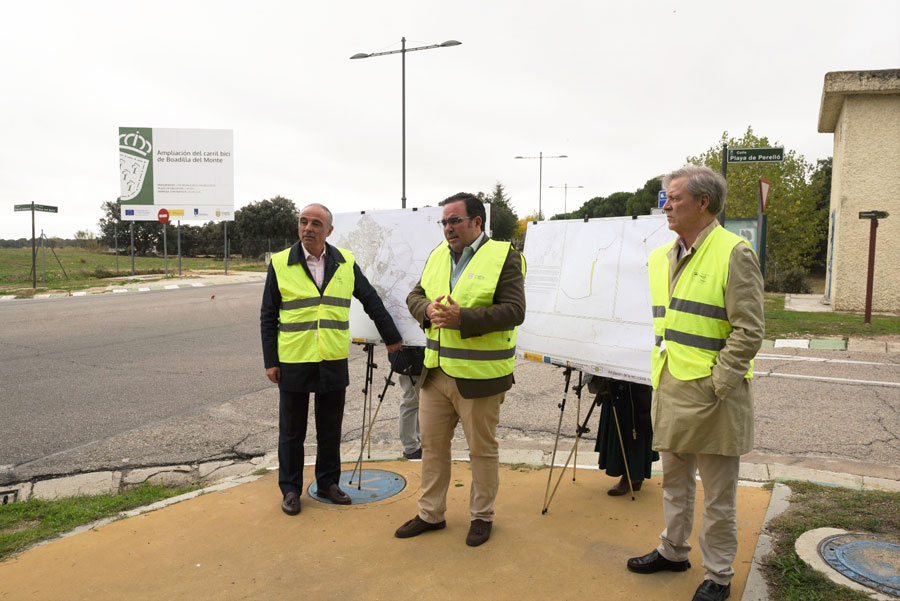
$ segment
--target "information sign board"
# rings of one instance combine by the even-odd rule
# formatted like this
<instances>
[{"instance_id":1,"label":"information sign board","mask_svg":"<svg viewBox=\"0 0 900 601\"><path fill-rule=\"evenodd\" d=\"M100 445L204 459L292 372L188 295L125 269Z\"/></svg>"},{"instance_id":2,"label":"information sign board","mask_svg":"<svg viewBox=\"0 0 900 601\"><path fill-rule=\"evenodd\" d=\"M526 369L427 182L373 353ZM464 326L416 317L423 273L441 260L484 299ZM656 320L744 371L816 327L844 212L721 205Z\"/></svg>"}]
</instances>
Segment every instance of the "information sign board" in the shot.
<instances>
[{"instance_id":1,"label":"information sign board","mask_svg":"<svg viewBox=\"0 0 900 601\"><path fill-rule=\"evenodd\" d=\"M119 127L119 171L121 214L123 220L156 220L159 207L166 207L170 214L184 220L234 220L233 147L233 130L205 129L171 129L128 127Z\"/></svg>"}]
</instances>

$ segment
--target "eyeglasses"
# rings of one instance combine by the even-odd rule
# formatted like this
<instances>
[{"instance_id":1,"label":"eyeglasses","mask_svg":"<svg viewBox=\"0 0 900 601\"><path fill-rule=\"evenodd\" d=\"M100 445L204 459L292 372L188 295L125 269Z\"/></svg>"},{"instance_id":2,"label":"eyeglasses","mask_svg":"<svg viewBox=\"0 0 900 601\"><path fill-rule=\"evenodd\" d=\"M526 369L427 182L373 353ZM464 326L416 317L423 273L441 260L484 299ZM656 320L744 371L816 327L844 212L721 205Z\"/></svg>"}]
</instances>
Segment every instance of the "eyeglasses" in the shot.
<instances>
[{"instance_id":1,"label":"eyeglasses","mask_svg":"<svg viewBox=\"0 0 900 601\"><path fill-rule=\"evenodd\" d=\"M437 221L437 224L442 227L446 227L449 223L449 225L454 226L458 225L463 222L463 220L467 219L471 220L474 217L452 217L448 219L442 219Z\"/></svg>"}]
</instances>

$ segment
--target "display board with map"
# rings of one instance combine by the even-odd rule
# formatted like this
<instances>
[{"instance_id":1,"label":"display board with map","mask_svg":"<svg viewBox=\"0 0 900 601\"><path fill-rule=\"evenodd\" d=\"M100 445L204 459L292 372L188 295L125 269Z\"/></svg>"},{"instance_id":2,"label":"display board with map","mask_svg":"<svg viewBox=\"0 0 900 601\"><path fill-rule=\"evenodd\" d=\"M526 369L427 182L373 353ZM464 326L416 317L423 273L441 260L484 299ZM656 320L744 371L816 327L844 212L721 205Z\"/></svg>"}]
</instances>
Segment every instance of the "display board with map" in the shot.
<instances>
[{"instance_id":1,"label":"display board with map","mask_svg":"<svg viewBox=\"0 0 900 601\"><path fill-rule=\"evenodd\" d=\"M428 257L433 249L444 241L443 230L437 222L442 218L443 207L428 207L424 208L341 213L334 214L334 231L327 241L332 245L351 250L361 270L377 291L401 333L404 345L425 346L425 334L407 310L406 297L419 280ZM360 303L354 297L351 304L350 318L351 338L353 342L381 343L381 338L374 324L365 313Z\"/></svg>"},{"instance_id":2,"label":"display board with map","mask_svg":"<svg viewBox=\"0 0 900 601\"><path fill-rule=\"evenodd\" d=\"M631 217L533 222L528 224L524 254L527 261L527 272L525 284L527 308L525 322L518 328L517 353L526 359L574 367L584 372L645 384L650 384L650 355L654 340L647 263L649 254L654 248L673 241L676 236L668 227L666 216L643 216L635 219Z\"/></svg>"}]
</instances>

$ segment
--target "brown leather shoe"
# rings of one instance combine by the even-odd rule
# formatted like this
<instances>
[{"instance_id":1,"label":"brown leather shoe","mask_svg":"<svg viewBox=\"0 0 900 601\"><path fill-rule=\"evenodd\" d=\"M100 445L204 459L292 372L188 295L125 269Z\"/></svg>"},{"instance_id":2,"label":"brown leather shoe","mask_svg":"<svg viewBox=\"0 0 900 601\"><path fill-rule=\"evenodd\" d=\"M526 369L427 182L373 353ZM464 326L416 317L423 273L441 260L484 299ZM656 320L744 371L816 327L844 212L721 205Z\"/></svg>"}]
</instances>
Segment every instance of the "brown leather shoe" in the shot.
<instances>
[{"instance_id":1,"label":"brown leather shoe","mask_svg":"<svg viewBox=\"0 0 900 601\"><path fill-rule=\"evenodd\" d=\"M471 522L470 528L466 538L466 545L473 547L478 546L484 543L489 539L492 527L492 522L479 519L476 519Z\"/></svg>"},{"instance_id":2,"label":"brown leather shoe","mask_svg":"<svg viewBox=\"0 0 900 601\"><path fill-rule=\"evenodd\" d=\"M409 538L414 537L431 530L439 530L445 528L447 521L443 521L436 523L429 523L424 521L418 515L405 523L395 531L395 537L400 538Z\"/></svg>"},{"instance_id":3,"label":"brown leather shoe","mask_svg":"<svg viewBox=\"0 0 900 601\"><path fill-rule=\"evenodd\" d=\"M318 489L316 491L316 496L326 499L335 504L344 505L349 505L352 501L349 495L340 489L337 484L331 484L326 490Z\"/></svg>"},{"instance_id":4,"label":"brown leather shoe","mask_svg":"<svg viewBox=\"0 0 900 601\"><path fill-rule=\"evenodd\" d=\"M619 482L612 488L607 491L608 496L620 496L629 494L628 479L624 476L622 476ZM632 490L636 492L641 490L642 480L638 481L632 481Z\"/></svg>"},{"instance_id":5,"label":"brown leather shoe","mask_svg":"<svg viewBox=\"0 0 900 601\"><path fill-rule=\"evenodd\" d=\"M283 497L282 508L283 512L288 515L296 515L300 513L301 509L299 494L295 492L289 492Z\"/></svg>"}]
</instances>

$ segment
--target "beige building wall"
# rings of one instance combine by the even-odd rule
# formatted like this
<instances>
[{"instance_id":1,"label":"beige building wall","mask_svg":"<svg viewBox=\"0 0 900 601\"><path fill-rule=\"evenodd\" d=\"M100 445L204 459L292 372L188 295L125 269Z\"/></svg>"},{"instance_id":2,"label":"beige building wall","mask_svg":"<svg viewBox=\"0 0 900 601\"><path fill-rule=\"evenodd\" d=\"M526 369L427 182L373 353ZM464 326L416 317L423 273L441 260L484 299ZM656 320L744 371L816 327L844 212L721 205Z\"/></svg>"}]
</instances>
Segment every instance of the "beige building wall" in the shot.
<instances>
[{"instance_id":1,"label":"beige building wall","mask_svg":"<svg viewBox=\"0 0 900 601\"><path fill-rule=\"evenodd\" d=\"M869 244L870 220L859 218L859 212L877 210L890 212L889 218L878 220L872 310L882 312L900 312L900 178L900 69L881 71L834 72L826 74L819 119L819 131L834 133L834 145L830 216L828 278L826 282L826 295L836 311L863 311L865 307Z\"/></svg>"}]
</instances>

